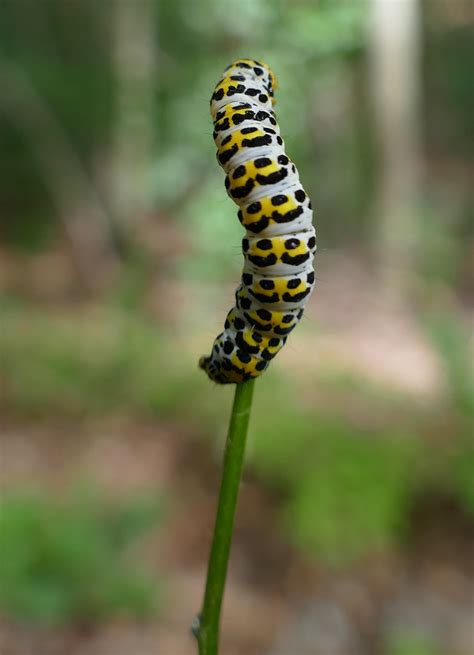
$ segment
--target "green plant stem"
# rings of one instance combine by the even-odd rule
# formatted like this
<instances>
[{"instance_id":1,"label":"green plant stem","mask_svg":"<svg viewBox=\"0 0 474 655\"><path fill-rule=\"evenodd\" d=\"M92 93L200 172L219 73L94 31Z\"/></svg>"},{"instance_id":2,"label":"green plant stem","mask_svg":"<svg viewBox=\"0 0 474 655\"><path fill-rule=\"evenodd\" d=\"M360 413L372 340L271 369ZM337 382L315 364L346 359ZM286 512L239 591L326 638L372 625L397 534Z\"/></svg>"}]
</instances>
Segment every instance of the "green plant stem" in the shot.
<instances>
[{"instance_id":1,"label":"green plant stem","mask_svg":"<svg viewBox=\"0 0 474 655\"><path fill-rule=\"evenodd\" d=\"M245 449L247 432L251 408L254 384L254 379L246 382L236 385L232 411L224 455L223 468L214 533L209 560L204 601L197 634L200 655L217 655L218 649L220 616L232 537L233 526Z\"/></svg>"}]
</instances>

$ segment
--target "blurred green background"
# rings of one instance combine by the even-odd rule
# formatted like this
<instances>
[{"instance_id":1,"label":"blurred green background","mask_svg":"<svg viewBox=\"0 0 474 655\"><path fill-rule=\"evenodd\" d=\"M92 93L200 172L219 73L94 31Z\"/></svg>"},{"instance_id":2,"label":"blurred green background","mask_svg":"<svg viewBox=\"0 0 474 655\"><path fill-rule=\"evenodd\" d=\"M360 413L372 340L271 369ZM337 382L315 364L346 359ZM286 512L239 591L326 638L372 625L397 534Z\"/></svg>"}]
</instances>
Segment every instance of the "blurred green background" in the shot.
<instances>
[{"instance_id":1,"label":"blurred green background","mask_svg":"<svg viewBox=\"0 0 474 655\"><path fill-rule=\"evenodd\" d=\"M313 201L318 239L317 288L301 324L268 372L257 383L224 612L223 653L233 655L472 655L474 497L472 339L472 90L473 5L470 0L139 0L4 0L0 5L0 263L1 463L0 534L0 651L13 655L151 655L186 655L196 652L188 627L201 602L232 389L213 386L196 366L222 325L241 271L240 228L214 155L208 99L224 67L239 56L263 59L279 77L276 111L288 150Z\"/></svg>"}]
</instances>

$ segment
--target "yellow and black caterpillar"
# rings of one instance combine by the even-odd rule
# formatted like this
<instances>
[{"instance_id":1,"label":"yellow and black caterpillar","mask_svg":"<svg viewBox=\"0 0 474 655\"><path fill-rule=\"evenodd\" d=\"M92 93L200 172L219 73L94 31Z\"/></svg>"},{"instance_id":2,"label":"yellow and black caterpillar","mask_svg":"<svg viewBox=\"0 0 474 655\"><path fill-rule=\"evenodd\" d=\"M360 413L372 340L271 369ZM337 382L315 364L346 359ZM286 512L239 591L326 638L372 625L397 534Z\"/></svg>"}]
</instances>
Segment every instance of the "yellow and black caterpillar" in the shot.
<instances>
[{"instance_id":1,"label":"yellow and black caterpillar","mask_svg":"<svg viewBox=\"0 0 474 655\"><path fill-rule=\"evenodd\" d=\"M226 173L225 185L228 194L239 207L238 217L246 232L242 245L245 260L240 284L235 295L235 304L227 316L223 332L216 337L210 356L201 357L199 364L212 380L221 384L242 382L260 375L283 346L289 334L299 321L314 286L313 260L316 249L316 236L312 221L311 201L301 185L296 167L285 153L284 145L272 107L276 78L268 66L253 60L240 59L227 66L210 100L214 129L213 135L217 148L217 158Z\"/></svg>"}]
</instances>

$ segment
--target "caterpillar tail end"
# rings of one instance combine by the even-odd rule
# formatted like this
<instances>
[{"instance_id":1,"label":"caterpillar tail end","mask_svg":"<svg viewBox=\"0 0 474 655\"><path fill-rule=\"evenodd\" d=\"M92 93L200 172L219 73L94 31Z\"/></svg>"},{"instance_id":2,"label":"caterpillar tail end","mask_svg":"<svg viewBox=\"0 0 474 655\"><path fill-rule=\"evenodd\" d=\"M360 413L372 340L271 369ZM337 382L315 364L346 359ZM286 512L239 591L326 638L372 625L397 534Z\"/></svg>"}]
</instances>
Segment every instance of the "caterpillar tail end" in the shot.
<instances>
[{"instance_id":1,"label":"caterpillar tail end","mask_svg":"<svg viewBox=\"0 0 474 655\"><path fill-rule=\"evenodd\" d=\"M220 385L227 384L238 384L259 376L263 368L259 370L254 367L255 362L249 366L238 366L230 364L224 369L220 363L214 359L212 355L210 356L201 356L198 365L207 375L210 380ZM264 361L264 369L269 364Z\"/></svg>"},{"instance_id":2,"label":"caterpillar tail end","mask_svg":"<svg viewBox=\"0 0 474 655\"><path fill-rule=\"evenodd\" d=\"M217 367L213 364L212 360L212 356L203 355L199 359L198 365L200 369L204 371L207 375L209 379L215 382L220 384L225 383L218 371Z\"/></svg>"},{"instance_id":3,"label":"caterpillar tail end","mask_svg":"<svg viewBox=\"0 0 474 655\"><path fill-rule=\"evenodd\" d=\"M207 373L208 371L208 367L210 362L210 358L204 355L199 358L199 360L198 365L200 369L205 371Z\"/></svg>"}]
</instances>

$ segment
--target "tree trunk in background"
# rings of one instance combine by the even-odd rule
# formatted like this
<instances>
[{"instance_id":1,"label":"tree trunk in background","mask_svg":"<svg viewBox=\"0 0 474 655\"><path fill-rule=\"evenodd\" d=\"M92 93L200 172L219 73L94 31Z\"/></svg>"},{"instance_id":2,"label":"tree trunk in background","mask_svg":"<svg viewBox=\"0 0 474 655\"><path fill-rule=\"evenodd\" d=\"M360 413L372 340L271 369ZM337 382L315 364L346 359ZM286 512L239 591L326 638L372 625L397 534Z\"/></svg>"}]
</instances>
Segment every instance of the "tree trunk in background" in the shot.
<instances>
[{"instance_id":1,"label":"tree trunk in background","mask_svg":"<svg viewBox=\"0 0 474 655\"><path fill-rule=\"evenodd\" d=\"M149 188L147 182L152 162L153 112L155 89L156 36L155 29L156 17L152 0L116 0L111 6L113 50L116 80L116 121L114 129L112 156L111 204L122 235L127 239L133 238L132 230L137 221L144 221L150 200Z\"/></svg>"},{"instance_id":2,"label":"tree trunk in background","mask_svg":"<svg viewBox=\"0 0 474 655\"><path fill-rule=\"evenodd\" d=\"M418 0L372 0L370 38L370 81L375 123L374 132L376 140L377 170L374 194L375 228L375 246L377 254L377 273L384 290L391 301L407 301L415 272L419 186L420 180L420 133L419 114L420 74L420 25Z\"/></svg>"}]
</instances>

